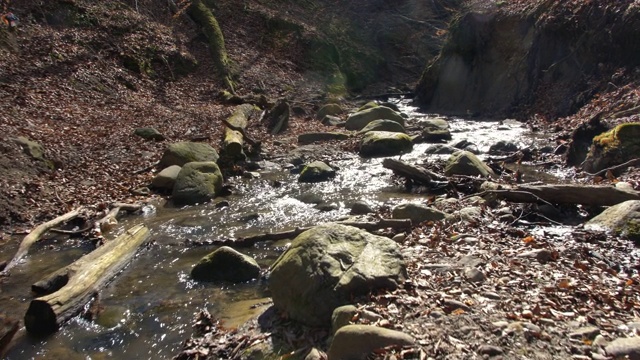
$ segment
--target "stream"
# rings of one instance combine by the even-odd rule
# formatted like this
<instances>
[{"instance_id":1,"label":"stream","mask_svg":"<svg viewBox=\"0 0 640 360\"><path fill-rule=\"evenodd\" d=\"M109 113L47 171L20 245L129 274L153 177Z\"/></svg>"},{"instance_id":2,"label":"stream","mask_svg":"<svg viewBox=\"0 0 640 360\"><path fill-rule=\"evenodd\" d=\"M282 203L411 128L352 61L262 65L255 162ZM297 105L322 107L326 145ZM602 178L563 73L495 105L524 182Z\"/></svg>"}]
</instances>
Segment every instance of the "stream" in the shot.
<instances>
[{"instance_id":1,"label":"stream","mask_svg":"<svg viewBox=\"0 0 640 360\"><path fill-rule=\"evenodd\" d=\"M408 200L423 201L424 195L407 193L404 188L391 182L391 172L381 166L382 158L366 159L353 155L330 163L339 168L334 181L316 184L298 183L296 175L274 163L265 163L256 178L233 178L235 194L224 198L229 205L221 208L214 203L184 208L165 207L162 203L146 205L142 217L125 218L108 236L112 237L141 222L149 227L153 243L140 252L132 263L100 293L99 303L102 310L92 322L78 317L66 324L56 333L44 339L33 338L21 332L6 358L11 360L52 358L77 359L154 359L173 358L180 350L182 341L191 336L194 313L205 308L228 327L236 327L265 308L250 305L268 303L268 292L263 281L235 285L196 282L190 279L190 269L199 259L214 250L214 246L184 246L187 241L205 242L212 239L240 237L313 225L346 217L354 201L365 200L375 209L383 205L392 206ZM21 319L32 297L28 287L44 274L66 265L91 250L90 246L77 239L45 240L35 245L24 263L14 268L9 278L0 285L0 310ZM484 155L490 146L500 140L514 141L521 147L550 145L542 134L529 132L521 123L512 120L496 121L479 121L453 118L450 123L454 143L464 139L471 140ZM287 241L260 243L253 247L238 249L257 260L264 270L286 249ZM411 153L402 156L402 160L411 163L421 163L426 161L425 149L433 144L417 144ZM409 123L413 124L426 116L404 99L399 105L402 112L409 115ZM321 211L297 198L313 196L334 207L331 211ZM0 249L3 258L9 258L16 250L19 238ZM554 180L558 174L536 173L533 178L547 182Z\"/></svg>"}]
</instances>

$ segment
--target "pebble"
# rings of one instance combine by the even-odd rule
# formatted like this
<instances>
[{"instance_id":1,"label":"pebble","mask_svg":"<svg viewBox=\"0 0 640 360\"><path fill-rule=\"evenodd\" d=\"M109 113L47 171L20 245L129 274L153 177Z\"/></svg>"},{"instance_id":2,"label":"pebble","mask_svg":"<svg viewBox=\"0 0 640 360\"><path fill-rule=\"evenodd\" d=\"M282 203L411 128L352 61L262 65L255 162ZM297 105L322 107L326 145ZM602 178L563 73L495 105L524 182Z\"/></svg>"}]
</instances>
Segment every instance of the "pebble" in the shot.
<instances>
[{"instance_id":1,"label":"pebble","mask_svg":"<svg viewBox=\"0 0 640 360\"><path fill-rule=\"evenodd\" d=\"M591 340L595 338L600 333L600 329L596 327L591 326L587 326L573 331L569 335L570 338L587 339Z\"/></svg>"},{"instance_id":2,"label":"pebble","mask_svg":"<svg viewBox=\"0 0 640 360\"><path fill-rule=\"evenodd\" d=\"M444 300L443 304L445 308L449 313L458 309L461 309L467 312L471 310L471 308L467 305L459 301L454 300L450 300L446 299L448 300Z\"/></svg>"},{"instance_id":3,"label":"pebble","mask_svg":"<svg viewBox=\"0 0 640 360\"><path fill-rule=\"evenodd\" d=\"M479 283L485 281L486 277L483 273L475 268L466 268L464 271L465 278L470 281L475 283Z\"/></svg>"},{"instance_id":4,"label":"pebble","mask_svg":"<svg viewBox=\"0 0 640 360\"><path fill-rule=\"evenodd\" d=\"M593 347L605 347L609 342L605 337L601 335L597 335L593 341L592 344Z\"/></svg>"},{"instance_id":5,"label":"pebble","mask_svg":"<svg viewBox=\"0 0 640 360\"><path fill-rule=\"evenodd\" d=\"M392 240L397 243L403 243L406 239L406 235L402 233L398 234L395 234L397 235L393 236Z\"/></svg>"},{"instance_id":6,"label":"pebble","mask_svg":"<svg viewBox=\"0 0 640 360\"><path fill-rule=\"evenodd\" d=\"M552 251L545 249L537 249L535 250L529 251L519 254L518 257L525 257L534 258L538 260L539 262L544 263L555 259L555 255Z\"/></svg>"},{"instance_id":7,"label":"pebble","mask_svg":"<svg viewBox=\"0 0 640 360\"><path fill-rule=\"evenodd\" d=\"M627 356L631 359L636 359L640 358L640 337L632 337L630 338L619 338L615 340L608 344L605 348L605 352L610 356L616 357Z\"/></svg>"},{"instance_id":8,"label":"pebble","mask_svg":"<svg viewBox=\"0 0 640 360\"><path fill-rule=\"evenodd\" d=\"M498 294L493 292L485 292L481 294L482 296L487 298L489 299L496 300L500 300L501 298L502 297Z\"/></svg>"},{"instance_id":9,"label":"pebble","mask_svg":"<svg viewBox=\"0 0 640 360\"><path fill-rule=\"evenodd\" d=\"M504 352L501 347L490 345L481 345L478 349L477 351L479 354L491 356L495 356L503 354Z\"/></svg>"}]
</instances>

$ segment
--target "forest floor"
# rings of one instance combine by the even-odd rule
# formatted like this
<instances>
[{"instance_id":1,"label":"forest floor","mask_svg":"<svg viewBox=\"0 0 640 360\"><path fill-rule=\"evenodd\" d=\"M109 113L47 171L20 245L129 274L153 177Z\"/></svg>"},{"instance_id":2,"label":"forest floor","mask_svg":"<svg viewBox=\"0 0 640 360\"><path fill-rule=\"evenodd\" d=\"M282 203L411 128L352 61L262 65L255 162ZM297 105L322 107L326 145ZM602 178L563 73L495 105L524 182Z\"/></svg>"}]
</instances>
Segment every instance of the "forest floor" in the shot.
<instances>
[{"instance_id":1,"label":"forest floor","mask_svg":"<svg viewBox=\"0 0 640 360\"><path fill-rule=\"evenodd\" d=\"M85 19L100 26L45 26L37 17L45 11L36 1L25 1L20 5L25 11L11 41L0 42L0 246L31 230L35 226L82 205L89 207L89 216L98 217L112 203L146 201L151 195L135 195L133 191L149 184L154 171L141 171L158 161L167 143L205 136L206 141L218 149L222 138L221 120L230 116L232 108L216 99L221 85L210 76L215 73L207 48L190 22L158 9L154 21L135 11L95 4L87 8ZM362 315L357 320L406 331L418 338L418 347L381 352L380 358L408 358L467 359L489 357L540 359L575 359L606 358L602 350L608 341L638 333L640 308L637 248L632 243L589 232L572 231L562 236L549 233L534 234L496 220L498 215L489 209L477 223L444 228L436 226L416 227L403 243L409 263L409 280L396 292L374 295L358 304L362 314L368 310L382 317L373 321ZM278 138L267 134L262 123L252 123L248 130L252 137L263 141L263 151L273 155L294 149L297 134L324 128L313 116L324 99L322 78L305 72L294 60L296 56L264 52L244 37L257 31L250 22L239 28L222 23L230 56L240 69L238 92L244 94L260 89L269 98L287 97L296 109L286 133ZM573 116L559 119L531 115L530 126L556 134L559 145L569 140L571 130L603 110L612 113L640 102L639 75L631 70L621 70L616 87L597 95ZM153 73L136 73L122 67L120 54L146 48L152 42L158 53L168 56L177 52L190 54L200 63L193 73L178 76L161 62L153 65ZM275 329L294 349L316 346L326 333L298 327L279 318ZM265 340L253 323L244 328L247 332L219 332L221 354L233 351L238 344ZM43 144L48 164L29 158L12 138L24 136ZM162 142L149 142L132 135L135 127L155 126L167 139ZM462 270L469 261L482 268L485 279L477 284L467 281ZM638 188L638 173L634 169L621 177ZM212 348L214 344L191 344L192 354ZM140 28L130 36L116 35L118 29ZM383 84L370 92L386 89ZM638 120L632 116L621 120Z\"/></svg>"}]
</instances>

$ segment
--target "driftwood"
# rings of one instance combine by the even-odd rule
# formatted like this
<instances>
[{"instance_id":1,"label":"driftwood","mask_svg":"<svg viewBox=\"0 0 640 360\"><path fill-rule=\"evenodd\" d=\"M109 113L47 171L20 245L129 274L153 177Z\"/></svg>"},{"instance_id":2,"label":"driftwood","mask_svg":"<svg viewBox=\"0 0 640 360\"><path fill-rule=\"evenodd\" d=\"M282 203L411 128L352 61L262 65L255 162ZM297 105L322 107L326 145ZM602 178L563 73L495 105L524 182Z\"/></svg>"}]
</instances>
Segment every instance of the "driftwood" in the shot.
<instances>
[{"instance_id":1,"label":"driftwood","mask_svg":"<svg viewBox=\"0 0 640 360\"><path fill-rule=\"evenodd\" d=\"M25 325L28 332L35 334L48 334L56 331L61 324L80 312L85 305L96 295L97 291L105 285L121 270L126 266L135 254L137 249L145 242L149 235L149 231L144 225L137 225L120 236L79 259L71 264L50 274L31 286L35 294L49 294L32 300L24 318Z\"/></svg>"},{"instance_id":2,"label":"driftwood","mask_svg":"<svg viewBox=\"0 0 640 360\"><path fill-rule=\"evenodd\" d=\"M555 185L542 185L538 186L524 185L510 188L495 190L488 190L475 195L482 196L488 194L495 194L497 198L513 202L526 203L544 202L554 204L579 204L595 206L611 206L629 200L640 200L640 192L629 190L623 190L610 186L585 185L565 184L557 184Z\"/></svg>"},{"instance_id":3,"label":"driftwood","mask_svg":"<svg viewBox=\"0 0 640 360\"><path fill-rule=\"evenodd\" d=\"M118 222L117 217L121 211L134 212L140 210L142 206L141 204L114 203L109 213L102 218L96 221L94 225L94 233L100 235L112 229Z\"/></svg>"},{"instance_id":4,"label":"driftwood","mask_svg":"<svg viewBox=\"0 0 640 360\"><path fill-rule=\"evenodd\" d=\"M3 276L7 275L8 271L13 267L25 256L26 256L31 246L36 242L49 230L63 223L79 216L84 210L83 206L38 226L29 233L22 241L14 257L9 261L0 274Z\"/></svg>"},{"instance_id":5,"label":"driftwood","mask_svg":"<svg viewBox=\"0 0 640 360\"><path fill-rule=\"evenodd\" d=\"M402 161L388 158L383 160L383 167L391 170L395 173L399 175L424 184L428 185L435 181L446 181L449 179L444 176L428 170L422 167L411 165Z\"/></svg>"},{"instance_id":6,"label":"driftwood","mask_svg":"<svg viewBox=\"0 0 640 360\"><path fill-rule=\"evenodd\" d=\"M233 156L238 156L242 154L243 144L243 140L246 140L250 145L255 146L256 143L247 135L245 129L248 123L248 119L255 110L254 106L249 104L242 104L244 105L239 105L229 119L223 120L223 122L226 126L223 145L226 154Z\"/></svg>"},{"instance_id":7,"label":"driftwood","mask_svg":"<svg viewBox=\"0 0 640 360\"><path fill-rule=\"evenodd\" d=\"M0 358L4 356L4 353L7 349L13 337L19 328L19 321L15 319L8 317L3 314L0 314Z\"/></svg>"},{"instance_id":8,"label":"driftwood","mask_svg":"<svg viewBox=\"0 0 640 360\"><path fill-rule=\"evenodd\" d=\"M228 245L236 247L246 247L255 245L257 243L265 241L273 241L294 238L303 232L313 228L311 227L304 227L285 231L261 234L237 239L225 239L218 242L222 245ZM385 228L402 229L411 229L411 223L410 219L380 219L382 220L371 222L357 222L347 221L335 222L338 224L346 225L356 227L368 231L372 231Z\"/></svg>"}]
</instances>

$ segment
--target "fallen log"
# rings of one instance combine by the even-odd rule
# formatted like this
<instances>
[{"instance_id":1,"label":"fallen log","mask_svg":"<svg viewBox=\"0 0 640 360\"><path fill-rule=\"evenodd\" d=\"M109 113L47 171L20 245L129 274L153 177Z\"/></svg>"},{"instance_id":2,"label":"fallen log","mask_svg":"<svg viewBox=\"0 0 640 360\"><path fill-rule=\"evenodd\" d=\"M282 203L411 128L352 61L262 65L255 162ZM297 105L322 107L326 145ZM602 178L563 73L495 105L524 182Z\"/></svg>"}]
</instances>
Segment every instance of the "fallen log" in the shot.
<instances>
[{"instance_id":1,"label":"fallen log","mask_svg":"<svg viewBox=\"0 0 640 360\"><path fill-rule=\"evenodd\" d=\"M252 246L257 243L265 241L273 241L294 238L303 232L313 228L311 227L302 227L284 231L256 235L243 238L223 240L221 244L238 247L243 247ZM356 227L368 231L372 231L380 229L391 228L398 230L411 228L411 219L380 219L382 220L371 222L340 221L335 223L345 225Z\"/></svg>"},{"instance_id":2,"label":"fallen log","mask_svg":"<svg viewBox=\"0 0 640 360\"><path fill-rule=\"evenodd\" d=\"M447 177L428 170L422 167L411 165L403 161L387 158L383 160L383 167L391 170L395 173L399 175L424 184L428 185L435 181L448 181Z\"/></svg>"},{"instance_id":3,"label":"fallen log","mask_svg":"<svg viewBox=\"0 0 640 360\"><path fill-rule=\"evenodd\" d=\"M243 144L243 139L247 141L250 145L255 146L255 142L248 137L245 130L249 118L255 109L253 105L249 104L244 104L236 107L236 109L232 115L227 119L222 121L226 126L223 145L226 154L233 156L238 156L242 154Z\"/></svg>"},{"instance_id":4,"label":"fallen log","mask_svg":"<svg viewBox=\"0 0 640 360\"><path fill-rule=\"evenodd\" d=\"M35 228L27 235L23 239L15 255L6 265L0 274L0 276L6 276L9 270L13 267L25 256L26 256L31 246L36 242L49 230L63 223L79 216L84 210L83 206L40 225Z\"/></svg>"},{"instance_id":5,"label":"fallen log","mask_svg":"<svg viewBox=\"0 0 640 360\"><path fill-rule=\"evenodd\" d=\"M137 249L145 242L149 235L149 230L143 225L137 225L118 237L79 259L73 263L50 274L31 286L35 294L49 294L32 300L24 318L25 327L29 333L43 335L55 332L59 327L63 323L80 312L85 305L97 294L98 290L108 283L116 274L126 266L135 254Z\"/></svg>"},{"instance_id":6,"label":"fallen log","mask_svg":"<svg viewBox=\"0 0 640 360\"><path fill-rule=\"evenodd\" d=\"M15 319L9 317L3 314L0 314L0 358L2 358L16 332L18 331L19 327L19 321Z\"/></svg>"},{"instance_id":7,"label":"fallen log","mask_svg":"<svg viewBox=\"0 0 640 360\"><path fill-rule=\"evenodd\" d=\"M106 232L112 229L118 223L117 218L120 212L121 211L134 212L140 210L143 206L140 204L114 203L112 209L102 218L96 221L94 225L94 234L101 235Z\"/></svg>"},{"instance_id":8,"label":"fallen log","mask_svg":"<svg viewBox=\"0 0 640 360\"><path fill-rule=\"evenodd\" d=\"M595 206L611 206L629 200L640 200L640 192L636 191L619 189L611 186L585 185L567 184L557 184L553 185L542 185L538 186L522 185L510 188L484 191L476 195L482 196L486 194L495 194L497 198L512 202L529 203L544 202L554 204L579 204Z\"/></svg>"}]
</instances>

